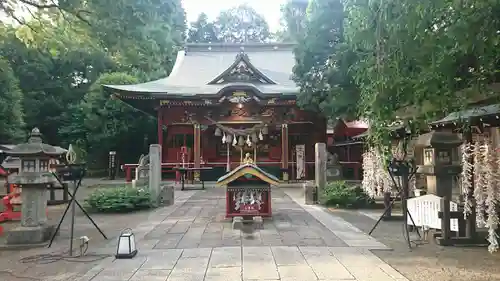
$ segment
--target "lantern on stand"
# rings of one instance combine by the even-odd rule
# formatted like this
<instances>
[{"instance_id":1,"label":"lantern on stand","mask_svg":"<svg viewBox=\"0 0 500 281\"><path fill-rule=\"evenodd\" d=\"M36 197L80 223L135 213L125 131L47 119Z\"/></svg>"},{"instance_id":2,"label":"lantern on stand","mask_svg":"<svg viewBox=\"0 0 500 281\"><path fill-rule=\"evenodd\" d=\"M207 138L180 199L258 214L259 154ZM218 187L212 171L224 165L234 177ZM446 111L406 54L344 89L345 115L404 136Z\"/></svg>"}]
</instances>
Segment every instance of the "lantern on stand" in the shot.
<instances>
[{"instance_id":1,"label":"lantern on stand","mask_svg":"<svg viewBox=\"0 0 500 281\"><path fill-rule=\"evenodd\" d=\"M136 245L135 236L131 229L127 228L127 229L123 230L120 235L118 239L117 252L115 256L118 259L130 259L136 256L137 252Z\"/></svg>"}]
</instances>

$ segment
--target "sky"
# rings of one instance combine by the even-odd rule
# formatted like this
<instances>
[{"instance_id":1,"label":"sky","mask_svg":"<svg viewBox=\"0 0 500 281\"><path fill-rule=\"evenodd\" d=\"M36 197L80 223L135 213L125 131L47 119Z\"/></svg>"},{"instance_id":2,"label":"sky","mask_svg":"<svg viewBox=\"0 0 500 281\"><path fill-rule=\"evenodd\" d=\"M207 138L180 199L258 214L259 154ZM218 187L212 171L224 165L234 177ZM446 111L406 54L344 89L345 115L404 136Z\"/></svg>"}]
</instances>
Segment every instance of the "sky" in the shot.
<instances>
[{"instance_id":1,"label":"sky","mask_svg":"<svg viewBox=\"0 0 500 281\"><path fill-rule=\"evenodd\" d=\"M195 21L199 14L203 12L208 15L210 20L214 20L222 10L226 10L242 4L247 4L255 9L260 14L264 16L269 25L271 32L279 31L281 14L280 9L281 5L287 1L285 0L182 0L183 6L187 15L187 19L189 23Z\"/></svg>"}]
</instances>

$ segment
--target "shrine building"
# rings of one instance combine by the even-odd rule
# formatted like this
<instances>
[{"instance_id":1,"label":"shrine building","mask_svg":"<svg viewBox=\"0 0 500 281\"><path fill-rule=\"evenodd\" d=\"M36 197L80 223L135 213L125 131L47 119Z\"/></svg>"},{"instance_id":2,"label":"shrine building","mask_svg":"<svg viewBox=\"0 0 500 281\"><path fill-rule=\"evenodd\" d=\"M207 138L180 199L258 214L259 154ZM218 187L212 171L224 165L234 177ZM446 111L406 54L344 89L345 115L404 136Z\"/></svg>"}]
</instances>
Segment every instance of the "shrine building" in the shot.
<instances>
[{"instance_id":1,"label":"shrine building","mask_svg":"<svg viewBox=\"0 0 500 281\"><path fill-rule=\"evenodd\" d=\"M250 153L258 166L281 179L290 180L312 179L314 175L314 145L318 142L326 143L326 119L316 113L303 111L295 104L299 88L291 78L295 60L293 52L294 44L281 43L249 44L225 44L187 44L184 50L178 52L175 64L170 75L166 78L135 85L105 85L104 88L114 97L158 118L158 143L162 145L162 165L165 179L173 167L212 167L213 181L240 165L245 154Z\"/></svg>"}]
</instances>

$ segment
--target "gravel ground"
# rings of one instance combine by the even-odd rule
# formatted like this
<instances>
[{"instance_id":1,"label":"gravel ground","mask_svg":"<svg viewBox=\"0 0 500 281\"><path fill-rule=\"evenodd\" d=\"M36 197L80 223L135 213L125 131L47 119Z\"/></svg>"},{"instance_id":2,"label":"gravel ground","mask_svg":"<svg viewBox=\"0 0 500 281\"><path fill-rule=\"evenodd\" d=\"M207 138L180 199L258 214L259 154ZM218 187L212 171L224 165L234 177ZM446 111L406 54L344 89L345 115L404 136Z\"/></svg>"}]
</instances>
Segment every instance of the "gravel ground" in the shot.
<instances>
[{"instance_id":1,"label":"gravel ground","mask_svg":"<svg viewBox=\"0 0 500 281\"><path fill-rule=\"evenodd\" d=\"M402 222L393 221L391 222L381 222L372 235L381 242L392 248L394 251L374 251L372 252L399 271L409 279L413 281L479 281L500 280L500 253L490 254L485 247L441 247L431 242L420 245L409 250L403 236L403 231ZM336 214L360 229L368 233L375 223L373 219L356 211L344 210L331 210L331 212Z\"/></svg>"}]
</instances>

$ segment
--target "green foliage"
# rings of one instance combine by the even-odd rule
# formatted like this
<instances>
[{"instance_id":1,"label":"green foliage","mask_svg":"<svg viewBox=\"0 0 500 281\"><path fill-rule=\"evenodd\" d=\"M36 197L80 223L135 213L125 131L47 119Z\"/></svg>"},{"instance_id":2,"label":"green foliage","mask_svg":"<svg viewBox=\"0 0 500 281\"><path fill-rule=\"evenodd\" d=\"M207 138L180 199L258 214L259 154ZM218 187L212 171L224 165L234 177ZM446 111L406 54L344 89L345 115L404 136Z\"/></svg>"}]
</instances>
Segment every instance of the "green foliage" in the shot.
<instances>
[{"instance_id":1,"label":"green foliage","mask_svg":"<svg viewBox=\"0 0 500 281\"><path fill-rule=\"evenodd\" d=\"M243 4L220 13L215 22L219 38L222 42L243 43L248 42L261 43L270 38L270 33L268 24L263 16L259 14L251 7L245 4Z\"/></svg>"},{"instance_id":2,"label":"green foliage","mask_svg":"<svg viewBox=\"0 0 500 281\"><path fill-rule=\"evenodd\" d=\"M345 181L337 181L333 182L329 182L321 195L321 200L325 205L330 206L349 208L361 208L373 206L375 202L373 198L366 194L362 188L358 186L353 187L348 185Z\"/></svg>"},{"instance_id":3,"label":"green foliage","mask_svg":"<svg viewBox=\"0 0 500 281\"><path fill-rule=\"evenodd\" d=\"M157 138L153 119L121 102L109 99L109 94L102 91L101 84L125 84L142 82L167 76L173 65L177 51L185 38L185 16L180 0L165 1L155 0L81 1L71 0L50 3L51 9L44 7L38 11L32 9L33 15L24 25L12 26L0 24L0 57L5 58L10 67L1 70L12 70L16 82L0 85L0 93L15 93L13 85L18 85L23 97L20 110L13 102L9 108L17 113L8 115L11 119L23 114L26 125L8 119L11 125L0 129L9 130L15 128L22 132L38 126L44 136L45 142L66 147L70 144L77 145L82 151L90 165L97 163L107 165L107 150L113 149L122 154L119 160L125 162L136 162L138 157L147 147L148 141ZM14 133L8 132L8 136L3 136L3 131L0 135L0 141L9 142ZM117 73L112 80L105 77L96 82L103 73ZM9 0L0 10L21 3L15 0ZM16 20L12 14L7 14L6 20ZM126 80L125 73L135 78Z\"/></svg>"},{"instance_id":4,"label":"green foliage","mask_svg":"<svg viewBox=\"0 0 500 281\"><path fill-rule=\"evenodd\" d=\"M309 4L309 0L288 0L281 8L282 18L281 20L282 30L278 31L277 38L279 41L286 42L297 42L304 34L307 22L307 8Z\"/></svg>"},{"instance_id":5,"label":"green foliage","mask_svg":"<svg viewBox=\"0 0 500 281\"><path fill-rule=\"evenodd\" d=\"M108 73L104 74L93 84L80 103L70 109L69 123L62 127L60 131L61 135L75 143L83 146L85 151L91 152L89 162L101 162L105 160L109 150L115 150L120 155L122 155L124 161L136 162L144 147L142 143L145 137L154 138L156 119L143 113L119 100L115 99L111 99L109 94L103 89L102 85L120 85L135 84L139 82L139 79L126 73L119 72L117 73Z\"/></svg>"},{"instance_id":6,"label":"green foliage","mask_svg":"<svg viewBox=\"0 0 500 281\"><path fill-rule=\"evenodd\" d=\"M144 189L128 187L117 187L113 188L107 187L109 188L101 188L94 191L85 199L85 207L91 211L106 213L124 213L147 209L154 207L150 198L150 194L148 190Z\"/></svg>"},{"instance_id":7,"label":"green foliage","mask_svg":"<svg viewBox=\"0 0 500 281\"><path fill-rule=\"evenodd\" d=\"M349 116L371 120L370 142L379 145L386 145L389 140L389 124L399 119L412 129L450 113L462 109L472 102L492 97L499 98L498 92L492 92L489 86L500 81L500 42L498 34L500 21L497 15L500 10L500 2L475 0L466 2L426 0L422 1L313 0L307 9L305 36L300 42L296 53L298 65L294 71L295 78L302 91L299 101L303 107L322 111L332 118Z\"/></svg>"},{"instance_id":8,"label":"green foliage","mask_svg":"<svg viewBox=\"0 0 500 281\"><path fill-rule=\"evenodd\" d=\"M251 7L247 5L241 5L221 12L214 22L209 22L205 13L200 14L197 20L191 24L188 35L188 42L205 43L227 42L234 43L243 43L247 42L260 43L265 42L271 37L268 24L263 16L259 14Z\"/></svg>"},{"instance_id":9,"label":"green foliage","mask_svg":"<svg viewBox=\"0 0 500 281\"><path fill-rule=\"evenodd\" d=\"M349 68L356 56L353 52L349 50L345 42L343 29L344 23L344 15L342 1L338 0L325 0L323 1L311 1L308 9L308 19L303 37L299 38L299 43L295 53L297 62L294 71L294 79L301 89L298 101L301 106L310 110L320 111L330 117L352 117L356 112L356 105L358 101L358 91L349 72Z\"/></svg>"},{"instance_id":10,"label":"green foliage","mask_svg":"<svg viewBox=\"0 0 500 281\"><path fill-rule=\"evenodd\" d=\"M11 143L16 143L19 141L23 141L25 136L24 127L23 109L22 106L23 95L19 88L19 82L15 76L13 71L8 62L0 56L0 133L0 143L10 144Z\"/></svg>"},{"instance_id":11,"label":"green foliage","mask_svg":"<svg viewBox=\"0 0 500 281\"><path fill-rule=\"evenodd\" d=\"M193 43L214 43L221 42L217 35L217 31L214 23L209 21L208 17L205 13L201 13L196 21L191 23L188 34L188 42Z\"/></svg>"}]
</instances>

